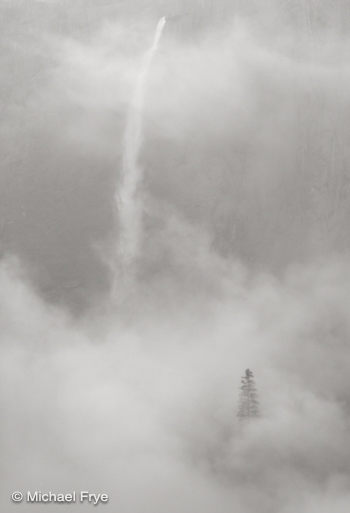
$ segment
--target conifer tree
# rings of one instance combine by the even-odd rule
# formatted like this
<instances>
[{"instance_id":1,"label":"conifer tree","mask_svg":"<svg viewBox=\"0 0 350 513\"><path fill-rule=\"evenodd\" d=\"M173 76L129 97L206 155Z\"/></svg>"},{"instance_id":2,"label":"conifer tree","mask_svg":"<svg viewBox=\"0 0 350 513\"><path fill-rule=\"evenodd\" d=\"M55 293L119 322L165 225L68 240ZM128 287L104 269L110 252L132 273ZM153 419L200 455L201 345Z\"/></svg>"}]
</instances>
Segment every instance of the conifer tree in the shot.
<instances>
[{"instance_id":1,"label":"conifer tree","mask_svg":"<svg viewBox=\"0 0 350 513\"><path fill-rule=\"evenodd\" d=\"M245 374L241 379L240 394L238 411L237 415L241 421L250 418L255 418L259 416L259 405L258 396L257 392L253 373L250 369L246 369Z\"/></svg>"}]
</instances>

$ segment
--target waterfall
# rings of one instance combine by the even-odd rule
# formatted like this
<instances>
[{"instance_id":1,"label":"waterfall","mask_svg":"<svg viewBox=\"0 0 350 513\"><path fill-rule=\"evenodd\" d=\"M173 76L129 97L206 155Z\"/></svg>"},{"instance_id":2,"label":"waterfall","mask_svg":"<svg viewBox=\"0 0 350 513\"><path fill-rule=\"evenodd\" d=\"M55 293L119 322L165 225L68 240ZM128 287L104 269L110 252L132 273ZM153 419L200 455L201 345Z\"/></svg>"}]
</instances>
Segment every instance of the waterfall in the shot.
<instances>
[{"instance_id":1,"label":"waterfall","mask_svg":"<svg viewBox=\"0 0 350 513\"><path fill-rule=\"evenodd\" d=\"M152 43L145 55L137 78L128 113L123 143L123 152L121 181L116 196L116 200L119 217L119 232L118 259L121 266L126 267L133 263L138 254L142 235L142 202L138 194L138 190L143 178L143 169L139 162L139 156L143 141L143 109L148 77L152 61L157 51L158 46L166 21L165 16L158 21Z\"/></svg>"}]
</instances>

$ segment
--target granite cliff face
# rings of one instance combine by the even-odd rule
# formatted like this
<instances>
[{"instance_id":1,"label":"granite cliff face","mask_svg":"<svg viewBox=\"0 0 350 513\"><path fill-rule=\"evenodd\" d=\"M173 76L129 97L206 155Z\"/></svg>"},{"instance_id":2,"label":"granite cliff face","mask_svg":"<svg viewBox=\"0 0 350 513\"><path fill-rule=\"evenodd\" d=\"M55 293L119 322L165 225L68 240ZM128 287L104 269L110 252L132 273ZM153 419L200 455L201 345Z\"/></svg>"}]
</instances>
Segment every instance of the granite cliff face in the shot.
<instances>
[{"instance_id":1,"label":"granite cliff face","mask_svg":"<svg viewBox=\"0 0 350 513\"><path fill-rule=\"evenodd\" d=\"M156 217L161 202L207 233L214 250L226 257L241 259L245 264L277 272L294 262L349 249L349 124L348 107L349 5L345 2L252 1L178 1L96 2L88 0L40 2L19 0L0 3L3 22L1 58L4 72L1 92L3 122L0 200L2 251L20 254L29 263L34 280L51 299L79 305L106 292L110 282L109 272L95 249L112 237L114 228L113 191L121 163L121 145L131 84L157 20L162 14L169 17L147 96L145 111L145 142L141 157L145 170L144 184L149 207L145 222L150 238L162 220Z\"/></svg>"}]
</instances>

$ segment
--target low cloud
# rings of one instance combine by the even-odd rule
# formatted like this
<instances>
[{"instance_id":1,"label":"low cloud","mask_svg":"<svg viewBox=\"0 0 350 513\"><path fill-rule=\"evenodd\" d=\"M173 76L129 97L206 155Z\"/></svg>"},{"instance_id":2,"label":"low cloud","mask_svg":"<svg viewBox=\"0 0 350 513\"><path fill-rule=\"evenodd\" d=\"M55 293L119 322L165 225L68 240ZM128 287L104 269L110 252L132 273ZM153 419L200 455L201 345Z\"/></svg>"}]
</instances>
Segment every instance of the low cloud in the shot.
<instances>
[{"instance_id":1,"label":"low cloud","mask_svg":"<svg viewBox=\"0 0 350 513\"><path fill-rule=\"evenodd\" d=\"M166 290L170 283L160 282L150 290L145 284L137 284L137 293L119 310L111 303L105 311L78 321L41 301L11 263L4 263L1 270L2 386L1 408L3 417L2 435L5 442L3 458L7 476L2 485L3 504L7 504L7 492L13 488L27 488L60 490L91 487L107 491L112 497L109 509L121 508L126 511L212 511L214 505L224 512L240 506L243 511L289 512L298 505L301 511L311 513L315 504L332 504L334 512L345 512L350 474L347 444L349 424L348 370L349 364L346 343L350 329L345 307L350 292L347 263L335 258L311 267L295 267L281 280L264 275L248 278L242 267L224 270L217 297L205 294L181 303L178 289L172 288L179 300L175 309ZM236 420L238 388L241 372L250 365L256 373L262 416L243 430Z\"/></svg>"}]
</instances>

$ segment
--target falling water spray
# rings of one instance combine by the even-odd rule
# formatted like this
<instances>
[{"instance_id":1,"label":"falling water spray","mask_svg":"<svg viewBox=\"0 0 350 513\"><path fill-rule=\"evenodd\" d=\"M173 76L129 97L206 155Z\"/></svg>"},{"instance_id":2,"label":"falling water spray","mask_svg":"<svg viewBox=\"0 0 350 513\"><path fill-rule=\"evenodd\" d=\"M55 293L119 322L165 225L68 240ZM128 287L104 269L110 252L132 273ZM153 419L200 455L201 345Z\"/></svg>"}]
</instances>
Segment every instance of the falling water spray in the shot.
<instances>
[{"instance_id":1,"label":"falling water spray","mask_svg":"<svg viewBox=\"0 0 350 513\"><path fill-rule=\"evenodd\" d=\"M118 263L124 269L130 267L137 257L140 245L142 232L142 202L138 192L139 186L143 178L143 170L139 162L139 156L143 141L143 108L148 77L152 61L157 51L158 46L166 21L165 16L158 21L152 44L145 55L137 79L128 113L123 145L122 175L116 197L119 219Z\"/></svg>"}]
</instances>

